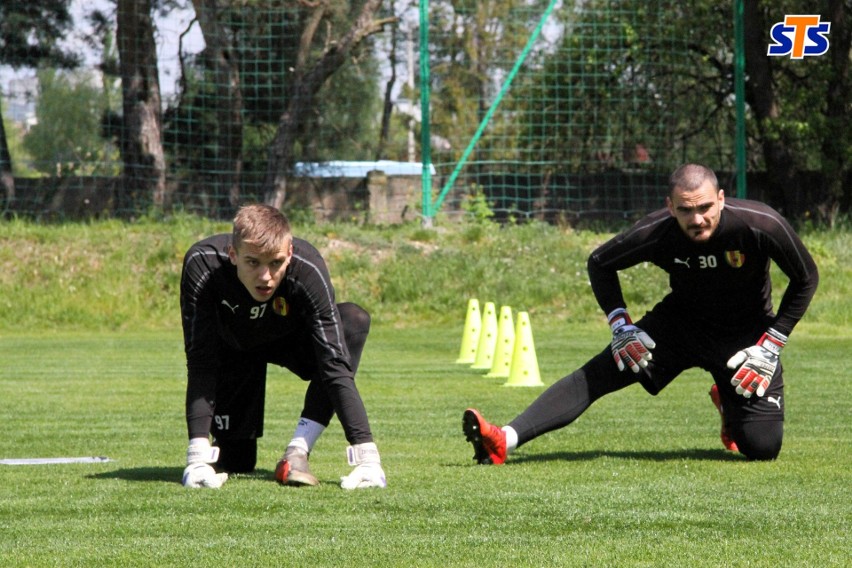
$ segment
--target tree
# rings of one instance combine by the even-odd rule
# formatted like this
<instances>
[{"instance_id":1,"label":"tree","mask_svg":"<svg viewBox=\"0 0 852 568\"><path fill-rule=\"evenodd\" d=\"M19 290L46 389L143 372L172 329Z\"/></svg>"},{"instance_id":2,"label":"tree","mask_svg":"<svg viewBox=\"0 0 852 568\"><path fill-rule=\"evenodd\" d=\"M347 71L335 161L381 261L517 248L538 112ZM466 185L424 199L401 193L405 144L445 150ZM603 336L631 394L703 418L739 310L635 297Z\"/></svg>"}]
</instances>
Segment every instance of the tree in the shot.
<instances>
[{"instance_id":1,"label":"tree","mask_svg":"<svg viewBox=\"0 0 852 568\"><path fill-rule=\"evenodd\" d=\"M36 67L40 64L69 68L76 66L78 59L60 48L57 44L57 40L62 37L69 28L72 22L68 7L70 0L28 0L24 2L0 2L0 64L8 65L16 69L24 67ZM15 196L14 179L12 175L12 163L5 131L0 119L0 182L6 197L6 207L11 204Z\"/></svg>"},{"instance_id":2,"label":"tree","mask_svg":"<svg viewBox=\"0 0 852 568\"><path fill-rule=\"evenodd\" d=\"M782 118L781 96L778 91L777 74L778 64L766 56L766 32L771 24L764 9L756 2L744 2L745 57L748 79L746 83L747 94L746 99L753 112L763 150L763 156L771 185L780 190L782 206L793 201L797 192L795 180L797 171L800 167L795 156L795 132L786 126Z\"/></svg>"},{"instance_id":3,"label":"tree","mask_svg":"<svg viewBox=\"0 0 852 568\"><path fill-rule=\"evenodd\" d=\"M15 124L10 120L3 116L3 101L0 99L0 117L2 117L2 127L5 131L8 145L8 150L11 157L12 171L15 177L19 178L23 177L32 178L41 176L32 166L32 158L24 147L23 139L25 134L22 126Z\"/></svg>"},{"instance_id":4,"label":"tree","mask_svg":"<svg viewBox=\"0 0 852 568\"><path fill-rule=\"evenodd\" d=\"M453 158L459 159L471 136L484 117L546 8L547 1L491 0L478 2L471 0L438 1L430 5L430 44L434 82L432 99L431 126L432 132L448 140L454 152ZM508 120L493 120L489 127L489 135L478 142L476 150L482 157L490 150L489 160L507 158L517 148L512 143L518 140L519 131L517 121ZM498 117L508 117L512 115L511 102L502 106ZM515 93L520 87L519 82L514 82L512 88Z\"/></svg>"},{"instance_id":5,"label":"tree","mask_svg":"<svg viewBox=\"0 0 852 568\"><path fill-rule=\"evenodd\" d=\"M306 2L302 5L307 11L306 24L299 39L296 63L292 71L286 107L279 117L277 131L270 147L266 177L264 184L265 202L279 208L283 205L286 194L286 175L292 165L294 147L305 129L317 94L326 82L362 44L369 36L382 30L384 25L394 22L395 18L373 19L382 3L381 0L367 0L362 4L350 29L341 36L328 38L323 43L323 49L317 57L313 52L319 27L327 18L332 7L329 2L320 1L310 4Z\"/></svg>"},{"instance_id":6,"label":"tree","mask_svg":"<svg viewBox=\"0 0 852 568\"><path fill-rule=\"evenodd\" d=\"M573 13L563 15L564 31L556 51L542 57L542 72L531 82L523 109L524 145L540 151L543 160L569 165L571 170L629 166L618 149L607 147L612 141L655 140L652 150L655 165L669 167L691 159L734 170L735 116L733 6L708 0L668 2L627 1L613 11L610 3L591 0ZM848 127L852 110L852 78L850 74L850 17L852 1L832 0L822 7L822 20L831 22L829 54L800 60L767 56L770 27L788 14L813 14L812 3L799 0L776 2L746 0L744 17L746 77L747 161L751 172L766 172L767 185L763 198L789 215L810 214L831 224L849 190L852 159L852 135Z\"/></svg>"},{"instance_id":7,"label":"tree","mask_svg":"<svg viewBox=\"0 0 852 568\"><path fill-rule=\"evenodd\" d=\"M93 72L59 72L53 69L43 69L38 72L39 94L36 106L37 122L24 137L24 147L32 158L36 169L47 175L113 174L108 165L113 162L113 147L100 136L100 118L107 106L108 92L101 89Z\"/></svg>"},{"instance_id":8,"label":"tree","mask_svg":"<svg viewBox=\"0 0 852 568\"><path fill-rule=\"evenodd\" d=\"M151 16L151 0L118 0L117 37L122 84L123 124L120 148L122 152L124 187L119 197L120 208L136 206L149 200L155 208L161 209L168 204L169 197L165 180L165 159L162 141L162 127L161 104L154 28Z\"/></svg>"},{"instance_id":9,"label":"tree","mask_svg":"<svg viewBox=\"0 0 852 568\"><path fill-rule=\"evenodd\" d=\"M822 170L826 184L827 196L819 211L831 226L836 221L844 195L844 180L852 177L850 166L852 162L852 131L849 127L852 104L852 65L849 58L852 53L852 3L848 0L829 0L827 18L832 24L832 35L833 49L830 53L829 76L827 80L826 111L826 130L821 146L823 155Z\"/></svg>"},{"instance_id":10,"label":"tree","mask_svg":"<svg viewBox=\"0 0 852 568\"><path fill-rule=\"evenodd\" d=\"M810 3L789 2L780 7L774 2L744 2L744 23L746 50L746 99L753 114L757 132L756 137L763 151L762 159L770 184L771 196L782 210L811 213L830 225L834 223L842 196L844 178L849 176L852 156L852 137L848 128L852 106L852 79L849 72L852 3L848 0L832 0L822 18L831 22L829 52L824 56L797 61L787 58L767 57L767 31L774 23L783 21L786 14L812 14ZM820 191L802 184L803 171L816 171L822 174Z\"/></svg>"},{"instance_id":11,"label":"tree","mask_svg":"<svg viewBox=\"0 0 852 568\"><path fill-rule=\"evenodd\" d=\"M552 52L542 53L539 64L531 63L532 79L521 88L522 144L555 168L581 173L593 173L613 170L630 171L656 164L663 170L683 160L685 156L712 156L720 163L727 163L733 154L731 145L717 142L733 136L733 124L726 118L733 117L733 106L729 103L730 76L728 67L719 68L707 62L708 54L720 54L719 37L732 27L714 27L694 53L689 46L694 40L685 29L682 35L675 31L682 20L701 21L707 16L675 3L665 9L642 2L624 2L614 9L610 2L593 2L576 11L559 15L563 31Z\"/></svg>"},{"instance_id":12,"label":"tree","mask_svg":"<svg viewBox=\"0 0 852 568\"><path fill-rule=\"evenodd\" d=\"M5 128L5 122L0 114L0 184L3 188L5 196L5 208L10 207L15 197L15 189L14 178L12 170L12 160Z\"/></svg>"},{"instance_id":13,"label":"tree","mask_svg":"<svg viewBox=\"0 0 852 568\"><path fill-rule=\"evenodd\" d=\"M171 157L172 170L194 197L193 207L198 204L216 214L223 214L245 199L264 199L263 184L267 167L266 157L280 116L293 93L293 76L303 48L307 62L316 59L335 39L333 31L350 29L358 13L350 11L348 2L327 2L319 30L314 30L314 40L306 45L302 41L304 28L312 24L313 4L289 2L280 7L264 4L247 6L245 2L229 0L195 0L196 19L204 35L205 49L199 56L182 58L180 95L165 111L164 118L166 147ZM370 148L376 145L377 73L376 57L372 50L360 49L352 52L320 88L302 119L301 134L293 148L290 160L356 159L370 153Z\"/></svg>"},{"instance_id":14,"label":"tree","mask_svg":"<svg viewBox=\"0 0 852 568\"><path fill-rule=\"evenodd\" d=\"M215 90L214 98L216 110L215 130L216 134L215 152L212 164L213 178L212 188L215 195L224 201L220 206L227 204L236 208L240 197L240 184L243 165L243 100L239 67L239 60L233 36L222 23L222 8L218 0L194 0L196 15L204 36L206 44L204 55L213 71L212 77Z\"/></svg>"}]
</instances>

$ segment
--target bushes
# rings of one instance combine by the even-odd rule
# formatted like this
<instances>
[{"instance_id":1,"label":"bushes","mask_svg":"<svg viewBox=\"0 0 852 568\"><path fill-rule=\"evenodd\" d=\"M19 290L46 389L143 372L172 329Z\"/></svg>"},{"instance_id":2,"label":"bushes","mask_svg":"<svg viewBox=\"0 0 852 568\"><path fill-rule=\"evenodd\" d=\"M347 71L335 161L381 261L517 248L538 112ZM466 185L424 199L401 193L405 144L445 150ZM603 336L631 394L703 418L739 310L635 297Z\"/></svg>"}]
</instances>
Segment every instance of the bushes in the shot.
<instances>
[{"instance_id":1,"label":"bushes","mask_svg":"<svg viewBox=\"0 0 852 568\"><path fill-rule=\"evenodd\" d=\"M424 229L417 224L385 227L332 224L295 226L296 234L314 243L326 256L339 300L359 302L371 312L375 321L404 326L462 321L469 297L529 311L539 321L596 321L602 317L590 289L586 269L587 255L612 233L580 231L538 223L502 226L489 222L467 223ZM193 242L211 234L230 231L230 224L189 216L176 216L164 221L145 219L134 222L102 221L45 225L21 221L0 222L4 243L0 253L0 329L37 331L58 328L119 330L140 328L169 329L179 327L178 289L182 256ZM807 320L848 325L852 319L852 307L848 301L852 279L852 231L807 231L804 236L820 268L822 281ZM641 265L620 274L628 305L636 318L668 291L667 276L655 266ZM772 269L777 304L787 281L779 271Z\"/></svg>"}]
</instances>

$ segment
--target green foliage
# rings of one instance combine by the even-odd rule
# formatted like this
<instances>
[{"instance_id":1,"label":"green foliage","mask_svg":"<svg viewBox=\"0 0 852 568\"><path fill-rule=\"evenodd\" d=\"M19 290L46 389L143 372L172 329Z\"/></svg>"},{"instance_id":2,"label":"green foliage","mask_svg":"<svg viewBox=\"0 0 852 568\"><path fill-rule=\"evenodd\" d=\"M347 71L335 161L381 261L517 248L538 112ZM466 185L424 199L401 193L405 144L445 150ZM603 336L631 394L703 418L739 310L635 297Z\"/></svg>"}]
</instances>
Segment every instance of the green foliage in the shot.
<instances>
[{"instance_id":1,"label":"green foliage","mask_svg":"<svg viewBox=\"0 0 852 568\"><path fill-rule=\"evenodd\" d=\"M848 566L849 506L852 499L847 411L852 403L852 390L843 387L852 332L847 325L826 334L816 325L793 337L784 354L788 408L784 446L777 462L751 463L721 449L718 417L706 394L710 379L701 372L687 372L654 399L636 385L599 400L578 422L523 446L501 467L476 466L460 428L461 411L473 404L494 422L506 423L543 391L537 388L509 388L453 362L457 355L461 324L399 328L374 324L358 377L389 483L387 489L345 492L336 485L347 471L343 431L334 420L311 453L312 468L322 484L315 488L281 487L273 481L273 469L294 429L306 384L272 365L269 370L265 434L259 441L257 472L234 476L219 490L187 490L179 484L187 446L183 411L185 372L180 332L3 334L0 344L0 395L4 437L1 458L107 456L107 463L23 466L0 465L0 566L306 566L420 567L667 566L816 566L830 568ZM602 347L607 331L603 324L544 326L532 319L543 382L551 384Z\"/></svg>"},{"instance_id":2,"label":"green foliage","mask_svg":"<svg viewBox=\"0 0 852 568\"><path fill-rule=\"evenodd\" d=\"M450 141L452 156L444 154L445 161L457 161L500 88L500 84L512 68L548 4L539 0L524 3L517 0L491 0L475 2L467 1L436 2L430 5L430 46L431 76L436 84L431 89L431 131ZM490 149L500 155L494 159L513 156L518 146L517 121L511 119L514 115L514 109L506 109L508 113L500 115L506 120L495 120L490 126L490 135L481 139L478 144L479 158L484 158Z\"/></svg>"},{"instance_id":3,"label":"green foliage","mask_svg":"<svg viewBox=\"0 0 852 568\"><path fill-rule=\"evenodd\" d=\"M728 74L720 74L688 49L690 40L731 58L732 19L729 7L711 12L715 23L698 30L688 22L705 21L710 15L701 6L658 3L655 7L647 2L591 2L574 11L556 12L561 26L570 31L560 36L557 56L544 57L543 69L521 87L525 103L523 125L524 146L537 150L541 158L558 165L556 171L604 171L654 167L668 169L690 159L724 166L733 163L734 106L718 104L720 90L732 88ZM690 36L701 34L701 39L691 40ZM643 157L640 148L651 153Z\"/></svg>"},{"instance_id":4,"label":"green foliage","mask_svg":"<svg viewBox=\"0 0 852 568\"><path fill-rule=\"evenodd\" d=\"M379 74L378 63L371 58L362 58L352 65L343 67L332 76L320 93L316 110L308 130L312 134L304 144L305 157L313 161L342 160L363 160L375 154L375 146L378 139L379 122L376 118L381 111L381 98L378 94L378 85L375 79Z\"/></svg>"},{"instance_id":5,"label":"green foliage","mask_svg":"<svg viewBox=\"0 0 852 568\"><path fill-rule=\"evenodd\" d=\"M478 226L491 224L494 213L481 185L472 185L469 192L463 199L461 206L466 222Z\"/></svg>"},{"instance_id":6,"label":"green foliage","mask_svg":"<svg viewBox=\"0 0 852 568\"><path fill-rule=\"evenodd\" d=\"M836 96L832 91L847 93L845 106L848 112L849 90L852 85L852 78L848 72L838 72L833 60L842 62L843 58L832 58L831 51L825 56L810 58L806 69L802 69L801 62L788 58L773 58L773 84L783 109L778 115L763 121L761 136L767 141L784 141L794 149L788 154L794 158L796 167L803 170L824 171L827 162L826 149L833 144L841 148L832 158L845 157L845 164L849 164L852 157L852 133L842 126L844 119L828 114L829 97ZM783 21L787 14L806 13L795 11L811 8L813 4L800 0L789 0L783 3L769 2L763 3L768 25ZM844 45L849 48L848 24L832 22L830 50L842 50ZM764 156L757 155L753 161L759 169L764 167ZM827 12L823 11L822 21L826 21ZM845 12L849 14L850 6L846 3ZM847 34L845 42L839 34Z\"/></svg>"},{"instance_id":7,"label":"green foliage","mask_svg":"<svg viewBox=\"0 0 852 568\"><path fill-rule=\"evenodd\" d=\"M308 110L299 114L304 126L288 140L288 161L407 159L409 129L429 129L436 184L449 178L463 153L467 158L444 205L455 208L460 189L479 183L490 198L492 210L503 213L581 217L645 209L655 200L647 178L666 174L686 159L708 163L727 174L733 169L736 125L733 91L733 12L730 4L706 0L611 1L588 0L548 12L549 0L451 0L429 4L429 46L420 46L411 24L417 20L417 3L396 3L381 9L382 21L399 18L375 34L328 79ZM170 189L176 186L175 198L196 209L200 200L215 214L230 214L231 173L238 176L242 199L258 199L264 192L271 142L301 74L322 54L333 52L362 3L260 2L218 2L219 36L205 38L206 45L223 48L239 79L220 82L211 51L197 53L185 42L179 61L160 59L161 69L172 71L180 63L180 91L165 111L163 129ZM852 163L852 129L847 128L849 87L847 19L834 19L828 56L799 61L774 57L770 68L779 114L762 120L752 99L747 115L749 174L775 205L797 216L802 208L830 223L848 203L848 164ZM47 53L26 42L45 43L63 35L69 23L66 0L2 3L0 19L0 58L22 61L12 42L32 56ZM61 153L43 151L44 171L87 173L118 157L112 152L66 145ZM115 56L111 50L115 11L85 5L84 16L97 25L88 39L103 70L115 72ZM804 0L752 2L764 23L746 26L766 42L769 27L787 14L810 13ZM817 176L800 178L806 197L791 199L795 189L763 174L783 171L763 158L769 141L779 140L793 172ZM430 61L429 125L419 125L420 94L425 85L415 85L418 48ZM401 103L392 114L389 133L377 133L386 88ZM181 21L180 2L159 5L163 21ZM44 129L40 147L65 137ZM240 118L238 128L227 129L226 110ZM545 13L549 15L536 42L528 43ZM754 74L748 73L746 94L751 97ZM471 228L470 239L483 238L482 228ZM85 166L69 165L69 158L87 161ZM74 112L56 111L60 119Z\"/></svg>"},{"instance_id":8,"label":"green foliage","mask_svg":"<svg viewBox=\"0 0 852 568\"><path fill-rule=\"evenodd\" d=\"M427 230L416 224L384 227L299 222L293 225L297 235L314 243L326 256L339 300L359 302L378 320L403 326L455 322L465 310L468 298L476 298L522 309L545 321L600 322L602 316L589 287L586 264L589 253L613 234L533 223L501 226L494 223L470 222ZM211 234L230 231L229 223L209 221L186 214L157 221L147 216L135 222L106 221L45 225L15 220L0 223L5 245L0 250L0 330L33 330L58 329L123 330L146 328L171 329L178 326L178 286L182 256L192 243ZM821 272L821 284L805 321L849 326L852 318L852 232L845 229L832 231L805 230L803 238L812 251ZM653 265L639 265L621 273L624 294L634 317L639 317L668 291L667 276ZM773 265L773 287L776 307L787 280Z\"/></svg>"},{"instance_id":9,"label":"green foliage","mask_svg":"<svg viewBox=\"0 0 852 568\"><path fill-rule=\"evenodd\" d=\"M283 113L287 110L298 83L294 80L299 48L312 11L323 14L322 33L317 33L306 62L308 66L328 48L329 33L343 34L351 25L352 14L346 11L343 4L333 3L322 7L292 4L273 7L231 3L217 13L218 22L233 44L225 46L235 61L240 73L239 92L230 91L225 101L210 60L203 56L187 60L184 90L165 112L165 144L177 175L184 179L195 180L235 165L220 160L224 150L217 134L222 127L221 108L238 95L241 108L232 109L241 115L242 154L241 185L243 196L248 199L260 199L267 166L269 148ZM299 149L293 161L315 161L364 159L375 154L375 141L378 137L376 116L380 112L381 98L378 94L378 63L368 49L330 76L317 96L295 148Z\"/></svg>"},{"instance_id":10,"label":"green foliage","mask_svg":"<svg viewBox=\"0 0 852 568\"><path fill-rule=\"evenodd\" d=\"M56 64L65 67L71 67L79 61L79 55L71 53L59 46L72 24L72 18L69 10L70 0L29 0L25 2L0 2L0 63L16 68L25 67L34 67L44 63Z\"/></svg>"},{"instance_id":11,"label":"green foliage","mask_svg":"<svg viewBox=\"0 0 852 568\"><path fill-rule=\"evenodd\" d=\"M3 223L4 245L0 250L0 264L3 268L0 278L0 308L4 312L2 327L39 330L62 328L88 328L104 330L153 327L167 328L179 324L178 303L178 286L183 255L191 244L206 235L228 230L227 226L186 216L160 223L144 218L135 224L112 221L55 225L39 225L16 220Z\"/></svg>"},{"instance_id":12,"label":"green foliage","mask_svg":"<svg viewBox=\"0 0 852 568\"><path fill-rule=\"evenodd\" d=\"M15 177L26 178L38 177L39 173L30 166L32 159L26 150L23 146L23 139L24 133L22 128L8 120L5 114L5 106L4 101L0 100L0 117L3 121L4 129L7 138L7 142L12 164L12 172Z\"/></svg>"},{"instance_id":13,"label":"green foliage","mask_svg":"<svg viewBox=\"0 0 852 568\"><path fill-rule=\"evenodd\" d=\"M820 273L820 285L806 317L810 321L824 322L844 326L852 324L852 304L849 300L852 296L852 230L848 227L840 230L830 231L821 230L804 232L803 238L816 262ZM773 289L777 304L787 279L773 265Z\"/></svg>"},{"instance_id":14,"label":"green foliage","mask_svg":"<svg viewBox=\"0 0 852 568\"><path fill-rule=\"evenodd\" d=\"M40 93L36 107L36 116L38 121L24 137L23 145L31 157L36 168L47 175L118 175L118 148L101 137L101 115L109 110L110 91L99 88L94 82L94 76L89 73L79 73L67 74L48 69L41 69L38 74Z\"/></svg>"}]
</instances>

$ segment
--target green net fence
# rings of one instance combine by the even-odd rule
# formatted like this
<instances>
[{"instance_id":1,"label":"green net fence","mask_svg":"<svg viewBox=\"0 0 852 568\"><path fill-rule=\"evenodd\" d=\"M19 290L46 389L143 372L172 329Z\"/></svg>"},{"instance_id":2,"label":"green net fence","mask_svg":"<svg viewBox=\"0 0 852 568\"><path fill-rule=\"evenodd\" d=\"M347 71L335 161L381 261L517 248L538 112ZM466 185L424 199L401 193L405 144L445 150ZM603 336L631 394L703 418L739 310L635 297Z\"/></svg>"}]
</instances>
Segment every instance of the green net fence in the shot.
<instances>
[{"instance_id":1,"label":"green net fence","mask_svg":"<svg viewBox=\"0 0 852 568\"><path fill-rule=\"evenodd\" d=\"M79 3L66 46L82 55L83 64L71 72L43 67L29 75L24 68L3 84L3 108L15 182L14 195L6 195L5 208L24 215L142 214L155 205L229 218L240 202L267 201L286 207L336 206L322 179L344 180L352 163L432 164L426 179L409 169L404 176L414 187L406 205L413 217L451 215L480 200L501 219L577 220L611 216L626 218L660 206L668 173L681 162L694 159L714 166L727 184L734 169L735 112L730 72L709 66L706 59L733 60L733 22L730 6L711 2L480 0L429 1L428 8L413 2L172 1L150 7L144 0L120 0L116 3ZM350 196L369 192L356 174L339 206L356 212L370 203ZM695 49L694 22L718 22L714 35ZM306 164L322 164L323 175L299 173Z\"/></svg>"}]
</instances>

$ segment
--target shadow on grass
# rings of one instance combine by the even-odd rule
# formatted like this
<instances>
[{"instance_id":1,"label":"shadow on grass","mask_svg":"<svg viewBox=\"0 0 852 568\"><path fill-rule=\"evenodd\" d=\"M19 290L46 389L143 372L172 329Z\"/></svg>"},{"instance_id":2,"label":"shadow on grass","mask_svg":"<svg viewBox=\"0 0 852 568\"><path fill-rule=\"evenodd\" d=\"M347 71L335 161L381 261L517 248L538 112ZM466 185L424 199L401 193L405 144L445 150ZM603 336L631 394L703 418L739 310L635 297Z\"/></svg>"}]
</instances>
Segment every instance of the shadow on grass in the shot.
<instances>
[{"instance_id":1,"label":"shadow on grass","mask_svg":"<svg viewBox=\"0 0 852 568\"><path fill-rule=\"evenodd\" d=\"M142 482L161 482L176 483L180 484L184 467L140 467L138 468L127 468L85 476L90 479L118 479L127 481ZM250 473L230 474L234 478L245 479L270 480L274 480L274 472L270 470L260 469Z\"/></svg>"},{"instance_id":2,"label":"shadow on grass","mask_svg":"<svg viewBox=\"0 0 852 568\"><path fill-rule=\"evenodd\" d=\"M685 450L659 451L607 451L555 452L544 454L514 455L507 461L507 465L513 463L520 464L528 462L567 461L589 461L604 458L661 462L666 461L680 461L684 460L697 461L742 461L746 459L741 454L720 449L687 449Z\"/></svg>"}]
</instances>

